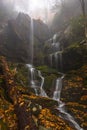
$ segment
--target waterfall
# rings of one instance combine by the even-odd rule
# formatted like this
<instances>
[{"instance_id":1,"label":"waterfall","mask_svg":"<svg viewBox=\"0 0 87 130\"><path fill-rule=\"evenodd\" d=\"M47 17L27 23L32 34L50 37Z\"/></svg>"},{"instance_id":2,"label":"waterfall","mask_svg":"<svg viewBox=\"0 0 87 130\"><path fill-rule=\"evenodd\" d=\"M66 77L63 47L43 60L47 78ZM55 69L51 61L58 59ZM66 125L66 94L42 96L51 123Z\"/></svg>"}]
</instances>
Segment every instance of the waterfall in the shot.
<instances>
[{"instance_id":1,"label":"waterfall","mask_svg":"<svg viewBox=\"0 0 87 130\"><path fill-rule=\"evenodd\" d=\"M60 99L62 87L62 81L65 75L64 76L64 73L62 77L57 79L56 82L55 90L53 94L53 99L59 102L57 103L59 104L57 109L60 111L60 117L66 120L67 120L72 123L73 126L78 130L83 130L83 127L82 129L70 114L66 112L65 107L65 105ZM61 73L60 72L60 74L61 74Z\"/></svg>"},{"instance_id":2,"label":"waterfall","mask_svg":"<svg viewBox=\"0 0 87 130\"><path fill-rule=\"evenodd\" d=\"M31 77L30 84L31 88L33 88L35 92L36 95L39 95L39 94L38 90L40 90L40 97L41 96L47 97L47 95L43 89L44 79L44 77L42 76L40 71L36 70L33 66L33 64L32 66L33 62L34 48L33 50L34 42L34 29L33 20L31 17L30 31L30 39L31 53L30 51L31 55L31 64L27 64L26 66L27 66L30 72L31 76L29 77ZM36 81L37 81L35 73L37 71L38 73L37 74L41 79L41 85L39 85L41 86L37 85Z\"/></svg>"},{"instance_id":3,"label":"waterfall","mask_svg":"<svg viewBox=\"0 0 87 130\"><path fill-rule=\"evenodd\" d=\"M31 75L31 79L30 80L31 82L30 82L31 84L30 84L31 88L33 88L35 92L36 95L39 95L43 97L47 97L47 95L46 92L44 91L44 89L43 89L43 84L44 84L44 77L42 76L41 71L37 70L30 64L25 65L27 66L30 72ZM38 80L36 78L35 72L39 72L37 73L37 76L39 76L41 78L41 85L39 86L39 85L37 85L37 83L35 81ZM39 90L39 93L38 90ZM40 94L39 94L40 93Z\"/></svg>"},{"instance_id":4,"label":"waterfall","mask_svg":"<svg viewBox=\"0 0 87 130\"><path fill-rule=\"evenodd\" d=\"M31 18L30 31L30 40L31 52L31 64L33 64L33 58L34 52L33 48L34 40L34 30L33 19Z\"/></svg>"},{"instance_id":5,"label":"waterfall","mask_svg":"<svg viewBox=\"0 0 87 130\"><path fill-rule=\"evenodd\" d=\"M41 75L41 71L38 71L38 74L39 76L42 80L40 88L40 96L44 97L48 97L46 93L43 88L44 81L44 77Z\"/></svg>"},{"instance_id":6,"label":"waterfall","mask_svg":"<svg viewBox=\"0 0 87 130\"><path fill-rule=\"evenodd\" d=\"M53 94L53 100L54 100L58 101L58 105L59 104L57 109L58 109L60 113L60 117L64 119L65 120L67 120L72 123L73 126L78 130L83 130L74 119L68 112L67 114L67 111L65 109L65 104L60 100L62 87L62 81L65 75L61 73L59 73L63 75L63 76L57 79L56 82L55 90ZM37 73L40 78L41 78L41 82L40 86L36 86L38 85L35 83L36 78L35 75L35 71L36 71L34 67L32 65L28 64L27 64L28 69L29 68L31 76L31 86L34 90L36 95L40 95L40 96L44 97L48 97L46 93L43 88L44 81L44 77L42 76L41 71L37 70L38 73ZM38 93L38 88L40 92L40 94Z\"/></svg>"},{"instance_id":7,"label":"waterfall","mask_svg":"<svg viewBox=\"0 0 87 130\"><path fill-rule=\"evenodd\" d=\"M60 101L60 96L62 87L61 80L63 79L59 78L56 80L56 86L55 90L53 94L53 99L59 101Z\"/></svg>"},{"instance_id":8,"label":"waterfall","mask_svg":"<svg viewBox=\"0 0 87 130\"><path fill-rule=\"evenodd\" d=\"M59 104L57 108L58 109L60 113L60 117L64 119L65 120L70 121L68 122L72 123L73 126L78 130L83 130L83 128L81 128L71 115L68 113L67 112L65 109L65 104L60 100L62 88L62 80L63 80L65 76L63 73L59 73L63 75L62 76L56 80L56 84L54 93L53 94L53 100L56 100L58 103ZM28 69L29 68L31 76L31 86L34 90L36 95L38 95L44 97L48 97L46 93L43 88L44 81L44 77L42 76L41 71L35 69L32 65L28 64L27 65ZM35 82L36 78L35 75L35 71L39 72L37 73L40 78L41 78L41 83L39 87ZM39 95L38 90L39 88L40 93Z\"/></svg>"},{"instance_id":9,"label":"waterfall","mask_svg":"<svg viewBox=\"0 0 87 130\"><path fill-rule=\"evenodd\" d=\"M57 101L58 102L58 106L57 109L59 110L61 118L65 119L63 120L67 120L71 123L72 123L73 126L78 130L82 130L84 129L79 126L79 125L69 113L67 113L67 111L65 109L65 104L60 100L61 96L62 84L62 82L65 76L63 73L59 73L62 75L62 76L56 80L55 92L54 90L53 94L53 98L52 99ZM51 66L53 66L57 69L58 69L62 72L63 70L63 62L62 55L62 51L60 51L60 47L58 45L58 49L57 52L53 53L49 55L50 57L50 62ZM57 39L57 35L56 33L53 37L53 43L52 44L53 46L56 45L57 42L56 37ZM52 59L52 57L53 55L55 60Z\"/></svg>"},{"instance_id":10,"label":"waterfall","mask_svg":"<svg viewBox=\"0 0 87 130\"><path fill-rule=\"evenodd\" d=\"M57 108L59 110L61 118L62 118L69 121L70 122L71 122L74 127L78 130L83 130L74 119L70 114L66 112L65 108L65 104L60 100L62 87L62 81L65 75L61 73L59 73L63 75L63 76L57 79L56 82L55 90L53 94L53 100L56 100L58 103L59 104ZM44 97L48 97L46 93L43 88L44 81L44 77L42 76L41 71L37 70L31 65L29 64L27 64L27 66L30 72L31 76L30 82L30 86L34 89L36 95L39 95ZM31 61L32 65L33 64L33 53L34 55L33 48L34 39L33 34L33 19L31 19L31 31L30 35L31 51L31 58L32 56ZM58 65L58 61L60 65L59 65L62 71L62 53L58 51L57 53L54 53L55 58L56 68L59 68L57 67ZM36 77L35 72L37 71L38 72L37 74L40 78L41 79L41 83L40 86L37 85L36 80L38 80ZM56 42L56 39L57 35L55 34L53 38L53 44L57 43ZM50 60L51 66L53 66L52 59L53 54L50 55ZM39 89L39 93L38 91Z\"/></svg>"},{"instance_id":11,"label":"waterfall","mask_svg":"<svg viewBox=\"0 0 87 130\"><path fill-rule=\"evenodd\" d=\"M64 119L65 120L67 120L72 123L73 126L78 130L83 130L83 128L81 128L71 115L68 113L67 112L65 109L65 104L60 100L62 87L62 81L65 76L63 73L59 73L62 74L62 77L58 78L56 81L55 92L54 90L53 96L53 100L54 100L58 101L58 105L59 104L57 109L58 109L60 113L60 117ZM37 70L38 74L37 72L38 75L41 79L41 83L40 87L36 85L38 84L35 83L36 78L35 75L35 71L36 71L34 67L32 65L28 64L27 65L28 69L29 68L31 76L31 86L34 90L36 95L39 95L43 97L48 97L46 93L43 88L44 81L44 77L42 76L41 71ZM40 90L40 94L38 93L38 89L40 89L39 92Z\"/></svg>"},{"instance_id":12,"label":"waterfall","mask_svg":"<svg viewBox=\"0 0 87 130\"><path fill-rule=\"evenodd\" d=\"M63 71L63 65L62 54L62 50L60 48L60 44L61 46L60 42L57 41L57 38L58 34L54 34L53 38L51 39L53 39L52 42L53 53L49 54L49 56L50 66L55 68L58 69L58 67L60 71ZM54 51L55 51L55 52L54 53ZM54 57L54 58L53 59L53 57Z\"/></svg>"},{"instance_id":13,"label":"waterfall","mask_svg":"<svg viewBox=\"0 0 87 130\"><path fill-rule=\"evenodd\" d=\"M53 39L53 43L56 43L56 40L57 34L54 34Z\"/></svg>"},{"instance_id":14,"label":"waterfall","mask_svg":"<svg viewBox=\"0 0 87 130\"><path fill-rule=\"evenodd\" d=\"M64 103L63 105L59 106L58 111L59 109L60 113L64 114L60 116L62 118L67 120L72 123L73 126L78 130L82 130L84 129L79 126L79 125L72 116L68 113L66 111L64 107Z\"/></svg>"},{"instance_id":15,"label":"waterfall","mask_svg":"<svg viewBox=\"0 0 87 130\"><path fill-rule=\"evenodd\" d=\"M36 95L38 95L37 87L34 80L35 76L35 68L30 64L25 65L27 66L30 72L31 77L30 82L31 80L30 84L31 88L33 88L35 92Z\"/></svg>"},{"instance_id":16,"label":"waterfall","mask_svg":"<svg viewBox=\"0 0 87 130\"><path fill-rule=\"evenodd\" d=\"M59 67L59 71L60 69L62 73L63 69L63 64L62 55L62 51L58 51L49 55L50 66L52 67L53 65L57 70ZM53 58L52 58L54 55L54 61L53 63Z\"/></svg>"}]
</instances>

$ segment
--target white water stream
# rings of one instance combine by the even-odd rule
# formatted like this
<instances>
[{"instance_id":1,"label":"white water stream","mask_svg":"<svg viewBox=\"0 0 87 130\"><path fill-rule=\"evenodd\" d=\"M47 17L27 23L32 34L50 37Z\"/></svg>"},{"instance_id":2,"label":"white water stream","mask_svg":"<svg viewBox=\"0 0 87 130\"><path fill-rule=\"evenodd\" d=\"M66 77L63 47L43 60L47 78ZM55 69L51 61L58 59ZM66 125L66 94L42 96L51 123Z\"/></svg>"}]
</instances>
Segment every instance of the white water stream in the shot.
<instances>
[{"instance_id":1,"label":"white water stream","mask_svg":"<svg viewBox=\"0 0 87 130\"><path fill-rule=\"evenodd\" d=\"M62 76L56 80L55 92L54 90L53 95L53 100L56 100L58 103L58 108L57 108L60 112L60 117L64 119L64 120L68 120L76 129L77 130L82 130L84 129L79 126L79 125L72 116L68 113L67 112L65 109L65 104L60 100L61 96L62 86L62 80L64 79L65 75L61 73L59 73L63 75ZM44 89L43 88L44 81L44 77L42 76L41 71L35 69L32 65L28 64L27 65L27 66L30 72L31 76L31 81L30 79L31 83L31 86L34 90L36 95L44 97L48 97ZM41 78L41 82L40 86L36 86L38 85L35 83L35 71L39 72L37 73L40 78ZM38 89L39 89L40 93L38 93Z\"/></svg>"},{"instance_id":2,"label":"white water stream","mask_svg":"<svg viewBox=\"0 0 87 130\"><path fill-rule=\"evenodd\" d=\"M33 51L34 47L33 49L34 44L33 46L34 42L34 23L32 22L34 22L32 18L31 17L30 30L30 37L29 35L30 39L29 37L30 40L29 41L31 49L30 51L31 55L31 62L30 60L31 64L33 64L33 60L34 50Z\"/></svg>"},{"instance_id":3,"label":"white water stream","mask_svg":"<svg viewBox=\"0 0 87 130\"><path fill-rule=\"evenodd\" d=\"M31 86L34 90L36 95L43 96L44 97L48 97L46 93L43 88L44 80L44 78L39 70L36 70L31 64L27 64L27 66L30 72L31 76L31 81L30 79L31 83ZM35 71L39 72L37 73L38 75L41 79L41 84L42 85L38 86L35 81L36 79L35 75ZM38 91L39 89L39 93Z\"/></svg>"},{"instance_id":4,"label":"white water stream","mask_svg":"<svg viewBox=\"0 0 87 130\"><path fill-rule=\"evenodd\" d=\"M42 80L40 88L40 96L44 97L48 97L46 93L43 88L44 81L44 77L42 76L41 71L38 71L38 74L39 76Z\"/></svg>"},{"instance_id":5,"label":"white water stream","mask_svg":"<svg viewBox=\"0 0 87 130\"><path fill-rule=\"evenodd\" d=\"M67 112L65 109L65 104L60 100L62 87L62 81L65 75L64 76L64 73L62 77L57 79L56 82L55 90L53 94L53 99L59 102L57 103L59 104L57 109L60 111L60 115L63 119L68 120L71 124L72 122L72 124L76 129L77 130L82 130L84 129L79 126L79 125L72 116L68 113Z\"/></svg>"},{"instance_id":6,"label":"white water stream","mask_svg":"<svg viewBox=\"0 0 87 130\"><path fill-rule=\"evenodd\" d=\"M72 123L72 124L76 129L77 130L83 130L74 119L70 114L66 112L64 103L60 100L62 87L62 81L65 75L61 73L60 73L62 76L56 80L55 92L54 90L53 95L53 100L56 100L58 103L58 108L57 108L60 112L60 116L65 120L67 120ZM44 89L43 88L44 82L44 78L41 73L41 71L35 69L31 64L27 64L26 66L27 66L30 72L31 77L30 81L30 85L32 89L33 88L35 92L35 94L39 96L48 97ZM34 40L33 33L33 21L31 18L31 33L30 37L31 49L31 62L33 65L33 44ZM62 69L62 53L59 53L59 57L57 53L55 53L56 67L57 69L58 62L58 58L60 61L60 65ZM36 74L37 74L40 79L42 80L40 80L41 82L39 87L36 82L38 79L36 78ZM57 35L55 34L53 38L53 44L57 43L56 42L56 39ZM52 67L52 55L50 55L51 65ZM59 58L60 56L60 60ZM38 72L36 73L34 72Z\"/></svg>"}]
</instances>

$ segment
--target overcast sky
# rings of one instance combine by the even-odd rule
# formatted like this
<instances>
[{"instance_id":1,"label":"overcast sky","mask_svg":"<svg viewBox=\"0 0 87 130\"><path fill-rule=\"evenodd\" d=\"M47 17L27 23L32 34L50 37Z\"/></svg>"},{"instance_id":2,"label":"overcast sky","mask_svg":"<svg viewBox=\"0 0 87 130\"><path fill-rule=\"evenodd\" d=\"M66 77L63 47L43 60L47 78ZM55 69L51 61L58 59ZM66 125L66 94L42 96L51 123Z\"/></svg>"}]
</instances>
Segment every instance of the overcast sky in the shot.
<instances>
[{"instance_id":1,"label":"overcast sky","mask_svg":"<svg viewBox=\"0 0 87 130\"><path fill-rule=\"evenodd\" d=\"M38 18L43 20L44 22L47 18L48 19L52 17L51 10L50 10L53 5L55 0L15 0L15 4L14 2L16 11L20 12L24 12L27 13L32 17L38 19Z\"/></svg>"}]
</instances>

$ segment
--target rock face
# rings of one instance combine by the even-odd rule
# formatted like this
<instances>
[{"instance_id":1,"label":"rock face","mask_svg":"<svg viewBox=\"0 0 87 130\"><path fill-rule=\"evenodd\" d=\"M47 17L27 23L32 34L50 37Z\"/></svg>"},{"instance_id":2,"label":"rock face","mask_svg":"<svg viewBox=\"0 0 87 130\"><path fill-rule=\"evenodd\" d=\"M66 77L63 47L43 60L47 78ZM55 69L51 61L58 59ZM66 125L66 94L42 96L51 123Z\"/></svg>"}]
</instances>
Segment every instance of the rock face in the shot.
<instances>
[{"instance_id":1,"label":"rock face","mask_svg":"<svg viewBox=\"0 0 87 130\"><path fill-rule=\"evenodd\" d=\"M47 25L42 22L42 21L38 19L39 20L34 20L34 34L37 39L41 42L43 43L51 37L51 32Z\"/></svg>"},{"instance_id":2,"label":"rock face","mask_svg":"<svg viewBox=\"0 0 87 130\"><path fill-rule=\"evenodd\" d=\"M75 69L77 69L84 65L85 64L87 64L87 45L80 45L79 43L77 44L73 45L75 44L69 46L62 51L58 51L48 54L47 53L47 57L45 59L46 64L49 65L49 66L54 68L58 70L58 71L65 72Z\"/></svg>"},{"instance_id":3,"label":"rock face","mask_svg":"<svg viewBox=\"0 0 87 130\"><path fill-rule=\"evenodd\" d=\"M62 54L62 58L63 70L66 71L67 71L80 68L82 66L85 64L87 64L87 47L83 45L76 45L78 46L73 46L69 48L65 49L65 52L64 50Z\"/></svg>"},{"instance_id":4,"label":"rock face","mask_svg":"<svg viewBox=\"0 0 87 130\"><path fill-rule=\"evenodd\" d=\"M19 14L16 19L8 21L8 24L1 29L0 34L0 55L4 55L5 56L10 60L21 62L31 62L32 57L32 53L31 36L31 19L27 14L19 13ZM38 20L34 20L33 23L34 23L33 27L34 25L34 39L37 39L41 45L41 43L42 43L50 37L49 33L49 29L48 28L42 21Z\"/></svg>"},{"instance_id":5,"label":"rock face","mask_svg":"<svg viewBox=\"0 0 87 130\"><path fill-rule=\"evenodd\" d=\"M31 56L29 52L30 48L29 36L30 32L29 33L30 25L30 20L31 20L28 15L20 14L19 14L17 18L14 20L9 21L7 26L4 29L0 36L1 36L0 41L0 54L5 56L9 59L10 59L14 61L20 61L18 62L27 61L30 57L31 59Z\"/></svg>"}]
</instances>

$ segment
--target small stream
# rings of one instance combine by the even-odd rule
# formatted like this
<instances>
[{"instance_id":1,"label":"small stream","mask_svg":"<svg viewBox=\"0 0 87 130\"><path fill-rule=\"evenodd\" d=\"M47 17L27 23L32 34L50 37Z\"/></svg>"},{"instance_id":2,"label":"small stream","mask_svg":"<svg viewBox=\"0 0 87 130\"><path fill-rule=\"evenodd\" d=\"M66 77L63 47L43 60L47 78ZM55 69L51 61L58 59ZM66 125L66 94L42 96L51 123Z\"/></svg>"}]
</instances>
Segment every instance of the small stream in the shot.
<instances>
[{"instance_id":1,"label":"small stream","mask_svg":"<svg viewBox=\"0 0 87 130\"><path fill-rule=\"evenodd\" d=\"M65 103L64 103L60 100L61 96L62 86L62 80L63 80L65 76L63 73L62 76L56 80L56 84L54 93L53 94L53 99L57 101L58 103L59 104L57 109L58 109L60 113L60 117L64 119L65 120L69 121L76 129L77 130L82 130L84 129L79 126L79 125L71 115L66 111L65 107Z\"/></svg>"},{"instance_id":2,"label":"small stream","mask_svg":"<svg viewBox=\"0 0 87 130\"><path fill-rule=\"evenodd\" d=\"M27 64L27 66L30 72L31 76L31 83L30 83L32 88L34 89L36 95L44 97L48 97L44 89L43 88L44 81L44 77L42 76L41 71L35 69L31 64ZM39 78L40 76L41 79L41 83L39 87L35 82L36 78L35 80L35 74L36 70ZM39 91L38 92L38 90L39 90Z\"/></svg>"},{"instance_id":3,"label":"small stream","mask_svg":"<svg viewBox=\"0 0 87 130\"><path fill-rule=\"evenodd\" d=\"M62 82L65 76L65 74L59 72L62 76L58 78L57 78L54 92L53 93L53 98L52 99L57 101L58 102L58 106L57 109L58 109L60 113L60 117L64 119L65 120L69 121L72 125L75 129L76 127L76 130L82 130L84 129L79 126L79 125L71 115L66 111L65 107L65 103L64 103L60 100L61 96L62 86ZM44 97L48 97L48 96L45 91L43 87L44 83L44 78L41 73L41 71L35 69L32 65L28 64L27 65L27 66L30 72L31 76L31 86L34 90L35 91L35 95L41 96ZM39 77L41 78L41 82L40 86L37 86L36 82L35 84L35 71L37 71L38 77ZM38 91L39 88L39 93Z\"/></svg>"}]
</instances>

